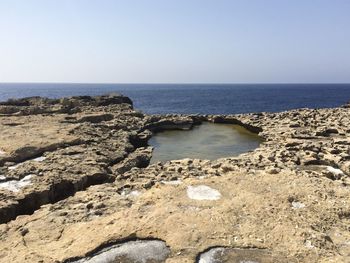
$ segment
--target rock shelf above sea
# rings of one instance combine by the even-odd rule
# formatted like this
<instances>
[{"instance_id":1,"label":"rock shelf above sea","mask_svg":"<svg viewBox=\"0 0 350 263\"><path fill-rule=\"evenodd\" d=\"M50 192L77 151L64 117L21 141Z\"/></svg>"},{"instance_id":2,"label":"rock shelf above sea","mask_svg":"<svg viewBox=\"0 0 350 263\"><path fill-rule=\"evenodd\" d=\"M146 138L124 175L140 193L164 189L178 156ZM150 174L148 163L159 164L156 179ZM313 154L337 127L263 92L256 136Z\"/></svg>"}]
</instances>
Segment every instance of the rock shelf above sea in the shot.
<instances>
[{"instance_id":1,"label":"rock shelf above sea","mask_svg":"<svg viewBox=\"0 0 350 263\"><path fill-rule=\"evenodd\" d=\"M99 262L213 262L348 262L350 255L350 109L348 105L327 109L299 109L277 113L260 113L228 115L147 115L134 109L130 99L120 94L92 97L88 96L54 99L36 97L0 102L0 262ZM153 149L147 143L153 134L162 130L189 129L206 121L239 125L262 137L263 141L257 149L237 156L213 160L186 159L150 164Z\"/></svg>"}]
</instances>

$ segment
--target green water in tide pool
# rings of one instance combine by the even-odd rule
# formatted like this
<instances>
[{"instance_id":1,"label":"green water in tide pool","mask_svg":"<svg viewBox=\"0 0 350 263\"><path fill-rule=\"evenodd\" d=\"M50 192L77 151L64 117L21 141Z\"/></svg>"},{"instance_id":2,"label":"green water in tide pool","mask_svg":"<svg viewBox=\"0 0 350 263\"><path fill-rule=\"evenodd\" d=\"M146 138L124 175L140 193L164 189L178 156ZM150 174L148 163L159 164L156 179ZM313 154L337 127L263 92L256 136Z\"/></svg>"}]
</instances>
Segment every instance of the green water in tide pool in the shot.
<instances>
[{"instance_id":1,"label":"green water in tide pool","mask_svg":"<svg viewBox=\"0 0 350 263\"><path fill-rule=\"evenodd\" d=\"M259 136L238 125L226 124L216 124L205 122L200 125L195 127L191 130L170 130L157 133L150 139L149 144L154 147L153 155L151 161L153 163L160 161L164 162L165 161L182 159L186 158L197 159L206 159L213 160L224 157L236 156L240 154L253 150L259 146L262 140Z\"/></svg>"}]
</instances>

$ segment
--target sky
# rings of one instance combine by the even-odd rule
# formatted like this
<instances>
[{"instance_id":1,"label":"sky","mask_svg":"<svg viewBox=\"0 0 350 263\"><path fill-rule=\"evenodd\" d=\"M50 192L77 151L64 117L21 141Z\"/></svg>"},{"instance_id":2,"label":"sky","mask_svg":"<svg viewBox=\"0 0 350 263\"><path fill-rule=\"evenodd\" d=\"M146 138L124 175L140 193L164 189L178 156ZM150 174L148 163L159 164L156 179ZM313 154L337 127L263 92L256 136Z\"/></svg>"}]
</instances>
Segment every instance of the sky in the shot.
<instances>
[{"instance_id":1,"label":"sky","mask_svg":"<svg viewBox=\"0 0 350 263\"><path fill-rule=\"evenodd\" d=\"M350 83L350 0L133 0L0 0L0 82L65 82L96 83Z\"/></svg>"}]
</instances>

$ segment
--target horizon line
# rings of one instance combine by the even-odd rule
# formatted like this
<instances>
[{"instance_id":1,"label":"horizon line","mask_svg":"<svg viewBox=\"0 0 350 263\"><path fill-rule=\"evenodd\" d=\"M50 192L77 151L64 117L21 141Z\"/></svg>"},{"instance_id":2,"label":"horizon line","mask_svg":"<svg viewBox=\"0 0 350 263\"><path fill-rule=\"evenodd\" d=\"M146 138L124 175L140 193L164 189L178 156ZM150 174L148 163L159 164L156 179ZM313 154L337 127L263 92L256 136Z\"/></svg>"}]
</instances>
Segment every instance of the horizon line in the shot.
<instances>
[{"instance_id":1,"label":"horizon line","mask_svg":"<svg viewBox=\"0 0 350 263\"><path fill-rule=\"evenodd\" d=\"M64 82L48 82L44 81L32 82L0 82L0 86L2 84L60 84L93 85L325 85L329 84L338 85L349 85L350 82Z\"/></svg>"}]
</instances>

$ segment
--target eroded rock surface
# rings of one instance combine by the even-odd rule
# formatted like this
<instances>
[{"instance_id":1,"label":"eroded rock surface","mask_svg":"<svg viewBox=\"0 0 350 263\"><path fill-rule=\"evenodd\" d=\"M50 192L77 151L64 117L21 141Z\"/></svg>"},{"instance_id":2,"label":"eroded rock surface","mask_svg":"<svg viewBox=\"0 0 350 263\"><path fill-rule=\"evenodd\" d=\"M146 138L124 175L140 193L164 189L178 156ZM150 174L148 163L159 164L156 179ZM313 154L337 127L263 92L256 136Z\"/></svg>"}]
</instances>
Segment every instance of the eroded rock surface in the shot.
<instances>
[{"instance_id":1,"label":"eroded rock surface","mask_svg":"<svg viewBox=\"0 0 350 263\"><path fill-rule=\"evenodd\" d=\"M334 262L348 262L350 255L350 188L349 184L350 166L350 108L342 107L331 109L302 109L283 112L218 116L214 115L145 115L133 109L131 100L120 95L93 97L78 97L58 99L30 98L0 103L0 242L0 262L113 262L117 260L124 262ZM213 161L193 159L176 160L149 165L153 149L146 144L152 133L168 129L188 129L204 121L238 124L260 135L265 140L256 150L236 156Z\"/></svg>"}]
</instances>

